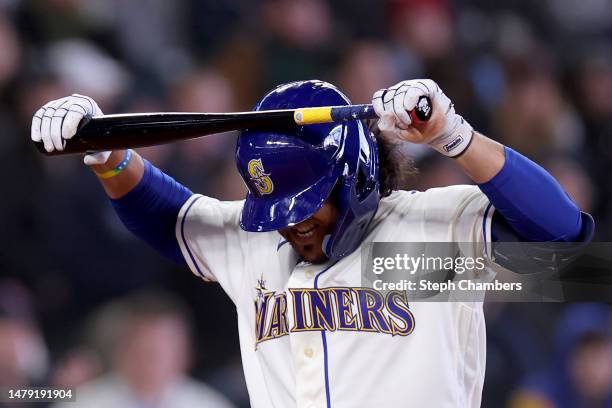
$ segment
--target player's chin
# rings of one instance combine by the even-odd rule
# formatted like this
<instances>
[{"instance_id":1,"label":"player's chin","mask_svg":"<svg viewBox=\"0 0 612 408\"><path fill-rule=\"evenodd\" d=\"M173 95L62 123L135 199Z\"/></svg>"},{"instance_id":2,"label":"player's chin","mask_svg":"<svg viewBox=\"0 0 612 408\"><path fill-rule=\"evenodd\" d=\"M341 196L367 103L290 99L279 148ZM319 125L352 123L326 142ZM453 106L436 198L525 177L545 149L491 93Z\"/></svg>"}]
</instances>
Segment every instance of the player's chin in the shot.
<instances>
[{"instance_id":1,"label":"player's chin","mask_svg":"<svg viewBox=\"0 0 612 408\"><path fill-rule=\"evenodd\" d=\"M327 258L322 249L322 245L324 237L323 232L319 230L315 231L315 234L307 239L298 236L294 231L287 229L281 231L281 235L291 244L294 249L300 256L304 260L311 263L321 263L326 262Z\"/></svg>"},{"instance_id":2,"label":"player's chin","mask_svg":"<svg viewBox=\"0 0 612 408\"><path fill-rule=\"evenodd\" d=\"M315 246L311 245L305 245L300 248L296 248L296 250L299 254L302 259L308 262L313 263L323 263L328 260L322 249L322 245Z\"/></svg>"}]
</instances>

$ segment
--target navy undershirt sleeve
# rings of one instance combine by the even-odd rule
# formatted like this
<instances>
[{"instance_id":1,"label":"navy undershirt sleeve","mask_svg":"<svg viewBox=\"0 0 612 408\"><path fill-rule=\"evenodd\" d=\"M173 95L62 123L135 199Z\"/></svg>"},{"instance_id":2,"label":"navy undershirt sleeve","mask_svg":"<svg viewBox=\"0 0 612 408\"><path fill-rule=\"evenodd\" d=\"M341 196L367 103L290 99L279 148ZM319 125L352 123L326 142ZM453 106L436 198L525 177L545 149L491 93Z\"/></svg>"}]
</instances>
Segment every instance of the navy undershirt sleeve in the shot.
<instances>
[{"instance_id":1,"label":"navy undershirt sleeve","mask_svg":"<svg viewBox=\"0 0 612 408\"><path fill-rule=\"evenodd\" d=\"M143 177L137 186L123 197L111 201L116 212L123 223L130 231L143 240L163 255L171 260L180 264L186 264L181 252L175 233L175 228L179 212L183 205L193 193L188 189L145 160Z\"/></svg>"},{"instance_id":2,"label":"navy undershirt sleeve","mask_svg":"<svg viewBox=\"0 0 612 408\"><path fill-rule=\"evenodd\" d=\"M582 235L583 223L583 218L592 223L591 217L584 217L580 210L554 178L544 169L524 156L505 146L505 153L506 161L499 173L488 182L478 185L507 223L522 240L534 242L569 242L574 241ZM497 235L495 221L492 227L492 234L494 242Z\"/></svg>"}]
</instances>

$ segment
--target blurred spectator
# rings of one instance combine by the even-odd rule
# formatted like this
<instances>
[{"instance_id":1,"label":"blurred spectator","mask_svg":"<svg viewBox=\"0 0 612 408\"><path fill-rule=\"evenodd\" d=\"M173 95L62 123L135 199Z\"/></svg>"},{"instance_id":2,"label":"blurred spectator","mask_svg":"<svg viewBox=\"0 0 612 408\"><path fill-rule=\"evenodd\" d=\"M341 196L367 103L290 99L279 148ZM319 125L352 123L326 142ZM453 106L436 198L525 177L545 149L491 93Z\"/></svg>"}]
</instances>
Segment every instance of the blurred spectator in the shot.
<instances>
[{"instance_id":1,"label":"blurred spectator","mask_svg":"<svg viewBox=\"0 0 612 408\"><path fill-rule=\"evenodd\" d=\"M71 350L54 364L54 369L49 382L55 387L61 388L78 387L92 380L101 373L102 365L99 356L92 350L88 347L81 346Z\"/></svg>"},{"instance_id":2,"label":"blurred spectator","mask_svg":"<svg viewBox=\"0 0 612 408\"><path fill-rule=\"evenodd\" d=\"M280 83L306 79L328 79L331 74L332 67L337 57L331 12L328 2L324 0L266 0L262 8L263 18L262 22L268 29L262 33L265 40L262 57L265 62L262 94Z\"/></svg>"},{"instance_id":3,"label":"blurred spectator","mask_svg":"<svg viewBox=\"0 0 612 408\"><path fill-rule=\"evenodd\" d=\"M583 58L576 65L573 78L573 100L585 121L586 135L584 144L581 149L584 155L583 163L597 186L597 200L594 206L594 216L598 223L598 235L600 240L612 240L612 185L609 181L610 165L612 161L612 102L612 63L611 50L612 45L608 43L595 50L588 50Z\"/></svg>"},{"instance_id":4,"label":"blurred spectator","mask_svg":"<svg viewBox=\"0 0 612 408\"><path fill-rule=\"evenodd\" d=\"M0 281L0 387L14 387L39 386L43 384L48 370L48 359L47 348L34 320L33 308L29 291L16 281Z\"/></svg>"},{"instance_id":5,"label":"blurred spectator","mask_svg":"<svg viewBox=\"0 0 612 408\"><path fill-rule=\"evenodd\" d=\"M236 137L236 132L226 132L208 137L183 142L177 145L178 153L180 157L180 165L177 169L170 166L169 172L187 186L197 192L219 188L217 180L225 177L219 169L229 163L233 164L233 156ZM197 70L175 82L170 91L171 104L174 110L186 112L230 112L236 110L234 88L224 74L211 67L202 67ZM233 185L221 185L229 191L237 187L243 192L243 183L236 178Z\"/></svg>"},{"instance_id":6,"label":"blurred spectator","mask_svg":"<svg viewBox=\"0 0 612 408\"><path fill-rule=\"evenodd\" d=\"M612 115L612 102L609 97L612 87L612 55L610 55L612 48L612 44L608 44L602 49L592 53L585 58L580 65L578 70L579 76L577 79L578 93L576 103L583 111L588 121L609 121Z\"/></svg>"},{"instance_id":7,"label":"blurred spectator","mask_svg":"<svg viewBox=\"0 0 612 408\"><path fill-rule=\"evenodd\" d=\"M182 1L146 0L109 0L105 1L91 0L79 0L79 12L94 25L103 26L113 34L109 37L114 39L115 47L123 60L129 63L142 75L149 75L163 83L169 82L175 77L191 67L192 63L192 57L187 51L185 19L189 12L187 8L188 2Z\"/></svg>"},{"instance_id":8,"label":"blurred spectator","mask_svg":"<svg viewBox=\"0 0 612 408\"><path fill-rule=\"evenodd\" d=\"M435 60L447 55L453 44L453 21L451 17L449 0L394 0L389 2L389 17L391 24L392 34L395 41L410 48L425 60Z\"/></svg>"},{"instance_id":9,"label":"blurred spectator","mask_svg":"<svg viewBox=\"0 0 612 408\"><path fill-rule=\"evenodd\" d=\"M59 79L66 89L70 89L74 93L79 93L90 96L102 106L109 106L119 97L126 92L129 84L129 74L123 66L106 54L94 44L86 41L72 39L55 43L47 48L47 58L50 66L50 70Z\"/></svg>"},{"instance_id":10,"label":"blurred spectator","mask_svg":"<svg viewBox=\"0 0 612 408\"><path fill-rule=\"evenodd\" d=\"M556 331L555 358L550 367L542 372L528 376L523 385L516 393L510 404L511 408L566 408L589 407L612 407L612 359L611 314L608 306L599 304L579 304L568 308L558 322Z\"/></svg>"},{"instance_id":11,"label":"blurred spectator","mask_svg":"<svg viewBox=\"0 0 612 408\"><path fill-rule=\"evenodd\" d=\"M526 155L537 158L542 157L551 150L573 151L581 143L584 136L582 124L576 116L567 106L558 85L554 80L550 72L538 72L539 68L527 66L516 72L517 78L510 83L507 90L507 95L499 110L497 133L497 137L505 143Z\"/></svg>"},{"instance_id":12,"label":"blurred spectator","mask_svg":"<svg viewBox=\"0 0 612 408\"><path fill-rule=\"evenodd\" d=\"M601 32L612 27L612 1L608 0L587 0L581 4L581 7L576 7L572 0L548 0L546 5L552 18L558 22L557 27L575 36L578 34L596 36Z\"/></svg>"},{"instance_id":13,"label":"blurred spectator","mask_svg":"<svg viewBox=\"0 0 612 408\"><path fill-rule=\"evenodd\" d=\"M372 94L377 90L398 82L402 79L394 60L393 55L388 47L382 43L365 41L356 43L344 59L337 75L338 80L336 82L339 88L346 93L353 103L359 104L364 103L370 103Z\"/></svg>"},{"instance_id":14,"label":"blurred spectator","mask_svg":"<svg viewBox=\"0 0 612 408\"><path fill-rule=\"evenodd\" d=\"M547 334L552 330L554 323L550 321L550 317L558 314L561 306L550 303L535 306L531 303L518 303L487 302L484 306L487 328L487 351L485 385L483 392L482 408L504 406L501 401L521 384L525 376L546 366L548 359L547 350L552 341L552 335Z\"/></svg>"},{"instance_id":15,"label":"blurred spectator","mask_svg":"<svg viewBox=\"0 0 612 408\"><path fill-rule=\"evenodd\" d=\"M458 184L470 184L471 182L464 173L458 170L456 164L436 155L428 154L416 163L419 171L419 175L416 185L412 188L422 191L432 188Z\"/></svg>"},{"instance_id":16,"label":"blurred spectator","mask_svg":"<svg viewBox=\"0 0 612 408\"><path fill-rule=\"evenodd\" d=\"M594 192L595 188L592 181L582 165L578 162L568 157L560 156L554 156L543 163L544 167L556 178L568 194L584 212L592 213L593 209L593 205L595 198Z\"/></svg>"},{"instance_id":17,"label":"blurred spectator","mask_svg":"<svg viewBox=\"0 0 612 408\"><path fill-rule=\"evenodd\" d=\"M324 0L268 0L265 5L264 12L264 17L270 31L289 44L294 46L299 49L315 49L325 45L332 33L332 24L329 7L328 3Z\"/></svg>"},{"instance_id":18,"label":"blurred spectator","mask_svg":"<svg viewBox=\"0 0 612 408\"><path fill-rule=\"evenodd\" d=\"M221 391L234 403L239 407L250 407L250 402L245 380L244 379L242 362L239 355L235 355L233 359L220 369L216 371L209 381L214 386Z\"/></svg>"},{"instance_id":19,"label":"blurred spectator","mask_svg":"<svg viewBox=\"0 0 612 408\"><path fill-rule=\"evenodd\" d=\"M108 358L109 370L107 374L78 388L76 407L131 407L141 406L182 408L195 407L216 407L223 408L232 406L225 398L208 386L186 376L191 358L191 338L186 309L177 300L165 294L144 292L130 296L107 306L99 318L93 333L98 347L103 351L103 356ZM72 407L75 403L67 403L59 406Z\"/></svg>"},{"instance_id":20,"label":"blurred spectator","mask_svg":"<svg viewBox=\"0 0 612 408\"><path fill-rule=\"evenodd\" d=\"M13 25L3 13L0 8L0 48L1 52L0 65L0 93L7 82L15 75L20 63L21 53L21 46L14 28Z\"/></svg>"},{"instance_id":21,"label":"blurred spectator","mask_svg":"<svg viewBox=\"0 0 612 408\"><path fill-rule=\"evenodd\" d=\"M44 45L65 39L70 38L93 36L98 27L85 17L80 11L81 0L50 0L44 1L33 0L29 1L22 1L20 10L20 22L23 27L22 34L26 39L35 43Z\"/></svg>"}]
</instances>

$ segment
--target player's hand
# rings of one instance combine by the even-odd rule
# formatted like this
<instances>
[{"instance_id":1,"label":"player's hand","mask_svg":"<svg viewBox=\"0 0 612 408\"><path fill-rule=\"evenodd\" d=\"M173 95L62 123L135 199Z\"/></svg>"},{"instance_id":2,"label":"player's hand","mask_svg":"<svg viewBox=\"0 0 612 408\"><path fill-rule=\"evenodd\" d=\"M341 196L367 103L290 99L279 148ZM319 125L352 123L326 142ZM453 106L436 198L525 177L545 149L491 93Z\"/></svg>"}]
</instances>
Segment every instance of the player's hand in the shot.
<instances>
[{"instance_id":1,"label":"player's hand","mask_svg":"<svg viewBox=\"0 0 612 408\"><path fill-rule=\"evenodd\" d=\"M456 157L465 151L471 142L473 135L473 128L459 115L455 111L453 104L434 81L426 79L403 81L389 88L379 90L374 93L372 102L375 111L380 119L378 125L379 129L396 137L413 143L428 144L441 153L447 156ZM430 98L432 111L431 118L426 122L413 123L413 118L410 113L415 107L423 95Z\"/></svg>"},{"instance_id":2,"label":"player's hand","mask_svg":"<svg viewBox=\"0 0 612 408\"><path fill-rule=\"evenodd\" d=\"M31 133L31 139L35 142L40 142L42 141L47 152L51 152L55 150L60 151L64 149L67 140L72 138L76 134L80 121L85 117L97 116L103 114L100 108L92 98L74 93L73 95L48 102L35 113L32 120ZM84 162L88 165L105 163L110 155L111 151L106 151L85 155Z\"/></svg>"}]
</instances>

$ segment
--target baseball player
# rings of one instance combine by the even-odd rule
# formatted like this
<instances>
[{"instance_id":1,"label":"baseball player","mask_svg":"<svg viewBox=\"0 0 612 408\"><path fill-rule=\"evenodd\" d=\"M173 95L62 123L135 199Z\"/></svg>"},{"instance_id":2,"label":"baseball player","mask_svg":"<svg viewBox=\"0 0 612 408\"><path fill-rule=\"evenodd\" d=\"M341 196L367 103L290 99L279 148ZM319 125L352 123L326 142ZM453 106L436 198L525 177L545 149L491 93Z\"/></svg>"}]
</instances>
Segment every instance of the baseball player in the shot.
<instances>
[{"instance_id":1,"label":"baseball player","mask_svg":"<svg viewBox=\"0 0 612 408\"><path fill-rule=\"evenodd\" d=\"M479 407L485 372L485 326L481 302L411 302L404 291L391 291L385 294L361 286L360 247L372 242L471 242L465 256L486 256L488 246L501 239L520 241L589 241L593 230L593 218L581 212L559 185L545 170L515 151L479 134L456 111L450 100L432 80L409 80L376 92L373 98L380 133L376 137L362 121L304 126L295 131L243 131L238 139L235 154L237 167L249 191L244 201L224 202L192 192L130 150L97 153L85 156L85 162L97 175L123 223L162 254L190 268L202 280L218 282L236 305L243 366L253 408L317 407ZM452 186L420 192L397 191L397 181L408 166L391 153L395 145L404 141L428 145L457 164L477 185ZM103 113L92 99L78 94L47 103L33 117L31 139L43 142L47 150L62 149L84 116ZM318 80L283 84L264 96L255 109L262 110L350 104L348 98L332 85ZM410 114L423 95L430 98L433 111L429 122L413 123Z\"/></svg>"}]
</instances>

